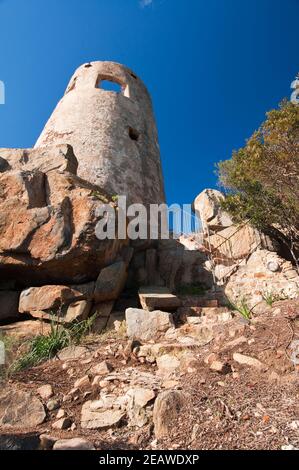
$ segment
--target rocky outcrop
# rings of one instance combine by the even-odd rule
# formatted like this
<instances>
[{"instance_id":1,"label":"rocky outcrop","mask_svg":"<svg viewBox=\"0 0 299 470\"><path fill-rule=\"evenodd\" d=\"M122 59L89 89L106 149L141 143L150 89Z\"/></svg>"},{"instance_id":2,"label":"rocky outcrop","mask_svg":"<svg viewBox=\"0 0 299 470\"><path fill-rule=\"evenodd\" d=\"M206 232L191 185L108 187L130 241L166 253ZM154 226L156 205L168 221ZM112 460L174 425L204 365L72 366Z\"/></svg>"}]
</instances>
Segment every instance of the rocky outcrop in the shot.
<instances>
[{"instance_id":1,"label":"rocky outcrop","mask_svg":"<svg viewBox=\"0 0 299 470\"><path fill-rule=\"evenodd\" d=\"M43 173L48 173L54 171L65 172L77 174L78 162L71 145L61 145L53 146L36 149L0 149L0 173L8 171L39 171Z\"/></svg>"},{"instance_id":2,"label":"rocky outcrop","mask_svg":"<svg viewBox=\"0 0 299 470\"><path fill-rule=\"evenodd\" d=\"M194 202L194 207L195 211L200 219L204 228L208 227L211 228L228 227L232 225L232 221L228 213L222 210L221 206L221 202L225 199L223 194L219 191L214 189L204 189L196 198Z\"/></svg>"},{"instance_id":3,"label":"rocky outcrop","mask_svg":"<svg viewBox=\"0 0 299 470\"><path fill-rule=\"evenodd\" d=\"M80 283L86 280L95 279L101 268L107 266L115 259L120 248L126 242L115 240L98 240L95 233L97 221L96 210L104 202L109 202L109 198L103 194L100 188L83 180L76 176L77 161L70 147L66 146L31 150L0 150L1 161L0 184L0 277L10 278L20 282L57 283Z\"/></svg>"}]
</instances>

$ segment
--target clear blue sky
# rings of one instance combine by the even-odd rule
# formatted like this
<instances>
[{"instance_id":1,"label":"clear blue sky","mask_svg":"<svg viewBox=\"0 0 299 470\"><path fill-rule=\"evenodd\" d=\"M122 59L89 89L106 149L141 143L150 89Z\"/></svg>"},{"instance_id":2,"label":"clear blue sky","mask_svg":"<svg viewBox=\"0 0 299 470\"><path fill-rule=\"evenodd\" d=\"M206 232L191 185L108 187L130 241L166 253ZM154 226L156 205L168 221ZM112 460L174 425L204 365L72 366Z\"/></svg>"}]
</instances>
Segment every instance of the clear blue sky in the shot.
<instances>
[{"instance_id":1,"label":"clear blue sky","mask_svg":"<svg viewBox=\"0 0 299 470\"><path fill-rule=\"evenodd\" d=\"M239 148L263 119L266 111L276 106L283 97L290 96L290 84L299 70L298 51L299 0L143 0L144 6L137 0L0 0L0 79L6 84L6 104L0 106L0 147L32 147L57 102L62 95L71 75L81 63L93 60L112 60L128 65L145 81L151 93L158 125L165 182L168 202L189 203L203 188L215 186L214 164L219 160L229 158L233 149Z\"/></svg>"}]
</instances>

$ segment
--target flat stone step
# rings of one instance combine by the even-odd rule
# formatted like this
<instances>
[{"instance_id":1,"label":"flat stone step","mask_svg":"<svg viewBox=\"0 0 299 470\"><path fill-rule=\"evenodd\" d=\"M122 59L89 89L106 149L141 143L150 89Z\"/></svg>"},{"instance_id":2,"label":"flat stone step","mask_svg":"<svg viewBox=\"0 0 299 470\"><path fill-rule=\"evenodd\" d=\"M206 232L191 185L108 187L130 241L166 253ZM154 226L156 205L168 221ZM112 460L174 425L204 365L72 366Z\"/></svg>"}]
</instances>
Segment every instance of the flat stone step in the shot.
<instances>
[{"instance_id":1,"label":"flat stone step","mask_svg":"<svg viewBox=\"0 0 299 470\"><path fill-rule=\"evenodd\" d=\"M177 309L181 305L181 301L176 295L172 294L168 288L162 287L152 286L140 288L139 293L139 299L143 309L150 311L158 310L167 311L172 311Z\"/></svg>"}]
</instances>

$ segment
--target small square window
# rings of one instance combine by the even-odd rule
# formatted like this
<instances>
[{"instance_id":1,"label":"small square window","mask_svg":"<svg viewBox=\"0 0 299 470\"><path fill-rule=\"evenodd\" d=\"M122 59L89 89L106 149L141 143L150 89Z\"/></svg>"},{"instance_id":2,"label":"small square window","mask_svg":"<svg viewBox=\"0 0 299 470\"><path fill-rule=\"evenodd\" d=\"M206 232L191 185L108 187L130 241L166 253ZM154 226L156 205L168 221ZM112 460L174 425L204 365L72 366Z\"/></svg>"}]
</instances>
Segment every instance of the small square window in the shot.
<instances>
[{"instance_id":1,"label":"small square window","mask_svg":"<svg viewBox=\"0 0 299 470\"><path fill-rule=\"evenodd\" d=\"M98 85L98 89L99 88L106 91L111 91L117 93L122 93L122 87L119 83L109 80L101 80Z\"/></svg>"}]
</instances>

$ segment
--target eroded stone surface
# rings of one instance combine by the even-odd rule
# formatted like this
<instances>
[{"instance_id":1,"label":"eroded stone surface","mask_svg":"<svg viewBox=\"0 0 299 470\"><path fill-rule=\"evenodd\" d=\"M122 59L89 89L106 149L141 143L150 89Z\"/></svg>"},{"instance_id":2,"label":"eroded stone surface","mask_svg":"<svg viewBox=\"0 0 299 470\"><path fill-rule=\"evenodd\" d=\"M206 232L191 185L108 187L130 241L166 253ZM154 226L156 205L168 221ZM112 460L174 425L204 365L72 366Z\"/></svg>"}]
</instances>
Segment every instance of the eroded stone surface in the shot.
<instances>
[{"instance_id":1,"label":"eroded stone surface","mask_svg":"<svg viewBox=\"0 0 299 470\"><path fill-rule=\"evenodd\" d=\"M124 241L112 240L99 240L96 236L96 227L98 220L96 213L98 207L103 203L96 195L102 193L101 189L82 180L73 174L54 171L46 173L36 169L26 171L13 169L0 174L0 275L6 278L22 281L27 280L49 283L80 283L95 277L99 270L114 261ZM96 265L97 271L93 271Z\"/></svg>"},{"instance_id":2,"label":"eroded stone surface","mask_svg":"<svg viewBox=\"0 0 299 470\"><path fill-rule=\"evenodd\" d=\"M198 195L194 202L194 208L202 222L205 226L216 227L222 226L224 227L231 226L232 222L229 214L221 209L221 202L224 201L224 195L220 191L213 189L206 189Z\"/></svg>"},{"instance_id":3,"label":"eroded stone surface","mask_svg":"<svg viewBox=\"0 0 299 470\"><path fill-rule=\"evenodd\" d=\"M88 401L82 406L81 417L81 427L85 429L107 429L115 426L119 424L126 414L121 410L104 410L93 409L92 404L93 406L93 401Z\"/></svg>"},{"instance_id":4,"label":"eroded stone surface","mask_svg":"<svg viewBox=\"0 0 299 470\"><path fill-rule=\"evenodd\" d=\"M127 275L127 267L125 262L120 261L103 269L100 273L97 279L95 286L94 297L96 302L104 302L116 299L122 291L126 281Z\"/></svg>"},{"instance_id":5,"label":"eroded stone surface","mask_svg":"<svg viewBox=\"0 0 299 470\"><path fill-rule=\"evenodd\" d=\"M130 308L126 310L126 317L127 331L128 337L132 339L147 340L154 339L160 336L161 334L169 329L174 327L173 319L171 314L167 312L157 311L153 311L151 312L141 309Z\"/></svg>"},{"instance_id":6,"label":"eroded stone surface","mask_svg":"<svg viewBox=\"0 0 299 470\"><path fill-rule=\"evenodd\" d=\"M0 425L4 428L16 427L23 428L33 428L43 423L46 417L44 406L38 398L29 393L16 390L15 391L7 390L0 394Z\"/></svg>"}]
</instances>

